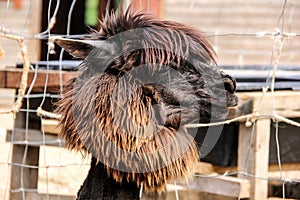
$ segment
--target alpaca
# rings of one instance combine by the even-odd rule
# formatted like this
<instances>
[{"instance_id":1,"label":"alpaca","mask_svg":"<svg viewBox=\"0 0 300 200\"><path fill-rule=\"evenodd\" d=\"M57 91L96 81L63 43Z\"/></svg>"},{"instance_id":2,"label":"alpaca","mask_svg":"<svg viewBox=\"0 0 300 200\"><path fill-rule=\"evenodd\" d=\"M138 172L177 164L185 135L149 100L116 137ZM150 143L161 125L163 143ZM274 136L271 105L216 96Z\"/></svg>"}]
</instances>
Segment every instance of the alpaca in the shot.
<instances>
[{"instance_id":1,"label":"alpaca","mask_svg":"<svg viewBox=\"0 0 300 200\"><path fill-rule=\"evenodd\" d=\"M203 34L194 29L179 23L155 19L149 14L138 12L133 12L130 8L125 11L119 11L107 14L101 23L99 31L93 31L85 40L76 40L57 38L55 42L64 48L75 57L83 59L77 76L65 84L62 97L58 103L56 112L62 115L60 122L61 134L65 140L68 148L86 152L92 155L91 167L87 177L78 193L77 199L140 199L140 191L159 195L165 191L166 183L176 179L185 179L192 176L194 164L199 161L199 151L194 139L195 133L185 127L186 124L196 122L207 122L224 119L228 108L237 105L237 99L235 95L236 83L234 79L218 69L213 49Z\"/></svg>"}]
</instances>

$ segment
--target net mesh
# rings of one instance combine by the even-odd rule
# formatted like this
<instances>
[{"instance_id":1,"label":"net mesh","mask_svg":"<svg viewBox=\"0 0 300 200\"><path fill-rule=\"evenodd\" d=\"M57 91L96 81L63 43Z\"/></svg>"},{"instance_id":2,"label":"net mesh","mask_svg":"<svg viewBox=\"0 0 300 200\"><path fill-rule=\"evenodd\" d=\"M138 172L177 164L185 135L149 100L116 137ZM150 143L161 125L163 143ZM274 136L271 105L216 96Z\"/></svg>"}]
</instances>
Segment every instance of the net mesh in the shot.
<instances>
[{"instance_id":1,"label":"net mesh","mask_svg":"<svg viewBox=\"0 0 300 200\"><path fill-rule=\"evenodd\" d=\"M256 109L251 113L218 123L202 124L190 124L186 127L193 128L203 127L240 122L248 130L249 134L246 142L245 155L238 167L233 170L217 174L195 174L195 177L206 178L213 180L220 177L238 177L251 180L260 180L266 182L278 181L282 192L281 198L285 198L285 187L287 183L300 184L299 171L294 172L293 177L283 170L282 161L286 153L294 150L281 149L281 143L285 138L280 131L280 126L300 127L299 123L294 118L299 117L296 111L290 111L286 108L282 108L280 102L286 97L280 98L275 91L276 81L275 77L279 73L278 69L297 67L300 57L300 24L297 23L300 16L300 4L297 0L274 1L245 1L235 0L231 1L217 0L165 0L161 12L162 18L180 22L194 27L204 32L213 45L217 53L220 66L239 66L238 70L244 69L250 66L252 70L265 77L265 82L258 93ZM50 77L46 72L43 86L39 92L33 92L33 87L37 80L38 66L29 64L40 59L41 50L40 45L41 40L47 42L46 70L49 70L49 61L54 50L54 43L50 40L54 35L52 31L60 19L58 14L63 5L60 0L52 1L25 0L21 1L13 1L5 0L0 2L0 68L13 66L17 63L23 63L21 82L16 93L12 90L1 89L0 102L1 134L0 167L1 171L0 198L8 199L10 193L26 200L26 193L43 193L50 199L50 194L75 196L86 175L89 165L89 157L84 159L80 153L70 152L63 148L63 141L57 137L46 134L43 125L45 119L55 119L60 118L45 106L49 101L54 101L58 98L58 94L49 93L47 89L50 83ZM257 144L256 129L265 121L271 121L275 131L272 136L276 146L274 150L277 161L277 174L272 176L268 174L264 176L249 169L260 164L253 161L251 148ZM64 37L78 37L71 33L74 17L77 13L75 7L80 1L73 0L65 12L68 13L66 23ZM38 190L33 186L25 175L29 170L38 170L38 184ZM48 3L47 26L46 30L41 30L40 20L43 7L46 2ZM154 8L150 1L141 1L136 0L135 4L139 7L151 12ZM18 187L12 189L10 185L11 176L15 176L19 181ZM63 71L61 65L58 70L60 87L62 90L63 80ZM34 133L34 123L41 123L40 131L41 135ZM29 158L34 155L39 156L38 163L31 162ZM266 97L268 101L268 107L272 107L272 111L264 111ZM59 60L63 59L64 51L55 52ZM21 169L19 174L10 174L13 167ZM32 72L32 82L27 85L28 73ZM287 116L293 116L292 120L287 118L282 110L287 109ZM121 4L128 6L130 1L121 1ZM21 158L11 156L18 151ZM181 199L176 191L175 199ZM295 102L289 102L283 105L295 104ZM32 122L33 114L36 122ZM41 148L36 150L33 146ZM239 200L243 195L238 195ZM36 104L31 102L37 100ZM6 133L6 129L11 130Z\"/></svg>"}]
</instances>

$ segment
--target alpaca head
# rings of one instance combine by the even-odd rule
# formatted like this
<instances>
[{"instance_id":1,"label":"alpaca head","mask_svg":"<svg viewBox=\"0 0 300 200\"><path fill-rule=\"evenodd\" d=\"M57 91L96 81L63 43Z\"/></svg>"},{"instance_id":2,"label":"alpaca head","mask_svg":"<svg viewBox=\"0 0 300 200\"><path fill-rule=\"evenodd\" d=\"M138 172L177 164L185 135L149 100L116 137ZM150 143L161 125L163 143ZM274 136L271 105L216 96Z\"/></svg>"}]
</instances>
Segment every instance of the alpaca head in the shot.
<instances>
[{"instance_id":1,"label":"alpaca head","mask_svg":"<svg viewBox=\"0 0 300 200\"><path fill-rule=\"evenodd\" d=\"M227 74L220 72L215 61L215 54L210 44L200 32L181 24L173 22L158 20L146 14L132 12L128 9L125 13L119 12L107 15L101 23L100 31L91 33L90 37L83 40L56 39L56 43L63 47L71 54L85 60L80 64L78 75L65 85L62 99L60 100L56 111L62 115L60 123L61 133L69 148L79 150L84 149L105 165L108 173L118 182L134 182L138 185L142 183L146 191L162 191L167 181L177 178L184 178L191 175L194 163L199 160L199 152L194 141L195 132L185 129L185 124L193 122L207 122L225 119L228 107L237 105L237 98L234 93L236 88L235 80Z\"/></svg>"}]
</instances>

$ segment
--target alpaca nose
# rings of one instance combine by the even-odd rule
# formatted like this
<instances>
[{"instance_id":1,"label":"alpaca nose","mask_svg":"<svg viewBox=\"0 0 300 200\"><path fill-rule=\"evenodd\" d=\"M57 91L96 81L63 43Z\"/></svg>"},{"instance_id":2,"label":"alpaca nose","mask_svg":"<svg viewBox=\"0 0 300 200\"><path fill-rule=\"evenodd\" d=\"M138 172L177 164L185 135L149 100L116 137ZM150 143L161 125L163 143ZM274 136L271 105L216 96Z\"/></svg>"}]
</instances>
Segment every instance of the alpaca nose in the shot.
<instances>
[{"instance_id":1,"label":"alpaca nose","mask_svg":"<svg viewBox=\"0 0 300 200\"><path fill-rule=\"evenodd\" d=\"M230 75L226 74L223 72L221 72L223 85L224 85L224 89L228 92L226 95L227 108L228 107L233 107L237 105L238 103L238 98L235 94L236 88L236 80L232 77Z\"/></svg>"},{"instance_id":2,"label":"alpaca nose","mask_svg":"<svg viewBox=\"0 0 300 200\"><path fill-rule=\"evenodd\" d=\"M236 91L236 82L234 78L233 78L229 75L222 72L222 76L224 87L225 90L232 94Z\"/></svg>"}]
</instances>

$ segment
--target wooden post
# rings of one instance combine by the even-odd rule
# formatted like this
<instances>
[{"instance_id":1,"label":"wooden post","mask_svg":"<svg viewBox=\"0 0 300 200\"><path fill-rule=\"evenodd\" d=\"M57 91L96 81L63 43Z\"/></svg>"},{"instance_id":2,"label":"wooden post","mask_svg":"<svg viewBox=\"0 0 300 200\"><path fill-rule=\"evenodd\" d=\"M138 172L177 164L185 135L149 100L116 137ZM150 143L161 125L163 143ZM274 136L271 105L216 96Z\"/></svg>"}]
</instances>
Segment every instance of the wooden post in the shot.
<instances>
[{"instance_id":1,"label":"wooden post","mask_svg":"<svg viewBox=\"0 0 300 200\"><path fill-rule=\"evenodd\" d=\"M35 0L31 3L30 4L30 9L35 12L31 12L30 14L31 18L30 16L29 30L30 34L34 35L42 31L41 29L42 17L42 13L41 15L43 1L39 0ZM39 61L41 53L41 42L38 40L30 40L25 42L28 47L28 53L30 62L34 62Z\"/></svg>"},{"instance_id":2,"label":"wooden post","mask_svg":"<svg viewBox=\"0 0 300 200\"><path fill-rule=\"evenodd\" d=\"M269 151L270 129L270 119L264 119L262 120L258 120L254 126L255 127L246 127L244 123L240 125L239 136L238 159L238 172L246 172L254 176L254 177L249 177L250 185L251 185L250 192L250 200L266 200L268 192L268 181L257 178L255 177L267 178L268 176ZM252 144L250 144L251 136L252 138ZM253 129L253 135L251 134Z\"/></svg>"},{"instance_id":3,"label":"wooden post","mask_svg":"<svg viewBox=\"0 0 300 200\"><path fill-rule=\"evenodd\" d=\"M22 199L22 191L18 191L14 192L14 190L25 189L36 189L37 191L38 181L38 168L35 168L35 169L22 166L12 166L11 169L11 183L10 190L11 188L10 198L11 200L16 199ZM25 152L26 146L22 145L13 145L12 154L12 163L15 164L21 164L34 166L38 166L39 158L39 147L34 147L28 146L27 153L28 154L24 154ZM24 156L26 157L25 161L26 162L22 163ZM22 174L22 170L23 172L23 177Z\"/></svg>"},{"instance_id":4,"label":"wooden post","mask_svg":"<svg viewBox=\"0 0 300 200\"><path fill-rule=\"evenodd\" d=\"M23 165L38 166L39 164L39 147L35 147L23 145L18 145L14 144L12 150L12 161L11 174L10 195L10 199L13 200L18 199L22 199L23 192L20 190L25 189L37 189L38 183L38 168L29 168ZM20 112L16 114L15 127L25 128L25 113L20 113ZM13 164L22 165L24 166L17 166Z\"/></svg>"}]
</instances>

